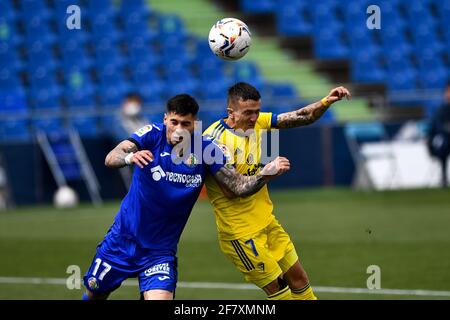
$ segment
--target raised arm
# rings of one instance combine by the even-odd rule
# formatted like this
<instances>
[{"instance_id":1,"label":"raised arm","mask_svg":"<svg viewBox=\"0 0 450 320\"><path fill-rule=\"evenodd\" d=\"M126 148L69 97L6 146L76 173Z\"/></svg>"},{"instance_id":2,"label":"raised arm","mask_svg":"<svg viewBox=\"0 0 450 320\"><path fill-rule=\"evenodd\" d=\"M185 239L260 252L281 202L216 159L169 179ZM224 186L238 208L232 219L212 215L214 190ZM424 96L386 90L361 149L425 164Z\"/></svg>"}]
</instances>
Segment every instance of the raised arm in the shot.
<instances>
[{"instance_id":1,"label":"raised arm","mask_svg":"<svg viewBox=\"0 0 450 320\"><path fill-rule=\"evenodd\" d=\"M332 104L340 100L345 97L350 98L351 96L350 92L344 87L338 87L331 90L328 96L325 97L321 100L299 109L291 112L282 113L277 116L276 128L282 129L308 125L318 120L329 107Z\"/></svg>"},{"instance_id":2,"label":"raised arm","mask_svg":"<svg viewBox=\"0 0 450 320\"><path fill-rule=\"evenodd\" d=\"M276 177L281 175L290 169L290 165L289 160L283 157L278 157L268 164L255 176L245 176L237 172L233 166L225 166L218 170L214 176L225 195L229 198L250 196L260 190L267 182Z\"/></svg>"},{"instance_id":3,"label":"raised arm","mask_svg":"<svg viewBox=\"0 0 450 320\"><path fill-rule=\"evenodd\" d=\"M149 162L153 161L153 156L151 152L147 150L138 151L138 148L136 144L128 140L124 140L117 145L114 149L109 152L105 159L105 166L112 168L119 168L123 167L127 165L135 164L142 168L147 165Z\"/></svg>"}]
</instances>

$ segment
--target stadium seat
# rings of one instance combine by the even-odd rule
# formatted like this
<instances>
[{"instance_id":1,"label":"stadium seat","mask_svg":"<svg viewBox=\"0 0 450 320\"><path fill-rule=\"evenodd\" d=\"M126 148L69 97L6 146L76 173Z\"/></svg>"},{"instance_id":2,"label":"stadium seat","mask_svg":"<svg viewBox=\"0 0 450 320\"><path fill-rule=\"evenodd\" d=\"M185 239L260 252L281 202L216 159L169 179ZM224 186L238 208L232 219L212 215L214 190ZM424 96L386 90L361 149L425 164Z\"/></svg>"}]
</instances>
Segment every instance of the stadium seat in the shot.
<instances>
[{"instance_id":1,"label":"stadium seat","mask_svg":"<svg viewBox=\"0 0 450 320\"><path fill-rule=\"evenodd\" d=\"M46 118L42 117L40 118L36 118L32 120L32 127L34 131L39 130L48 133L57 133L61 131L63 127L61 118L57 117L50 117Z\"/></svg>"},{"instance_id":2,"label":"stadium seat","mask_svg":"<svg viewBox=\"0 0 450 320\"><path fill-rule=\"evenodd\" d=\"M5 67L6 68L0 68L0 90L7 90L16 89L21 87L21 82L16 71Z\"/></svg>"},{"instance_id":3,"label":"stadium seat","mask_svg":"<svg viewBox=\"0 0 450 320\"><path fill-rule=\"evenodd\" d=\"M30 93L30 100L32 105L35 110L53 109L55 110L60 109L61 105L60 98L62 91L61 87L57 85L51 85L53 86L43 87L31 88Z\"/></svg>"},{"instance_id":4,"label":"stadium seat","mask_svg":"<svg viewBox=\"0 0 450 320\"><path fill-rule=\"evenodd\" d=\"M98 94L100 98L101 103L104 109L108 109L110 108L114 109L118 109L126 94L130 92L131 88L130 84L126 82L119 82L117 83L113 83L101 84L98 88Z\"/></svg>"},{"instance_id":5,"label":"stadium seat","mask_svg":"<svg viewBox=\"0 0 450 320\"><path fill-rule=\"evenodd\" d=\"M304 2L296 1L293 3L282 2L277 12L277 28L279 32L283 35L289 36L308 35L312 33L313 29L313 19L311 13L307 10Z\"/></svg>"},{"instance_id":6,"label":"stadium seat","mask_svg":"<svg viewBox=\"0 0 450 320\"><path fill-rule=\"evenodd\" d=\"M9 21L13 21L16 20L17 16L17 13L12 3L12 1L7 0L5 1L0 1L0 19L5 19Z\"/></svg>"},{"instance_id":7,"label":"stadium seat","mask_svg":"<svg viewBox=\"0 0 450 320\"><path fill-rule=\"evenodd\" d=\"M12 120L14 119L8 120L0 120L0 141L11 143L31 142L32 138L29 128L29 124L27 120Z\"/></svg>"},{"instance_id":8,"label":"stadium seat","mask_svg":"<svg viewBox=\"0 0 450 320\"><path fill-rule=\"evenodd\" d=\"M26 95L24 90L18 87L13 88L6 90L2 90L0 87L0 114L5 115L26 115L29 113L28 104L26 99Z\"/></svg>"},{"instance_id":9,"label":"stadium seat","mask_svg":"<svg viewBox=\"0 0 450 320\"><path fill-rule=\"evenodd\" d=\"M162 104L166 101L163 100L169 96L167 93L166 88L167 87L164 81L155 79L144 82L133 83L137 89L139 93L143 98L145 104Z\"/></svg>"},{"instance_id":10,"label":"stadium seat","mask_svg":"<svg viewBox=\"0 0 450 320\"><path fill-rule=\"evenodd\" d=\"M269 13L276 9L277 1L275 0L260 0L257 2L250 0L241 0L239 1L241 10L247 13L259 14L262 13Z\"/></svg>"},{"instance_id":11,"label":"stadium seat","mask_svg":"<svg viewBox=\"0 0 450 320\"><path fill-rule=\"evenodd\" d=\"M82 137L94 137L98 136L99 132L98 122L96 117L74 116L70 118L69 123L80 135Z\"/></svg>"}]
</instances>

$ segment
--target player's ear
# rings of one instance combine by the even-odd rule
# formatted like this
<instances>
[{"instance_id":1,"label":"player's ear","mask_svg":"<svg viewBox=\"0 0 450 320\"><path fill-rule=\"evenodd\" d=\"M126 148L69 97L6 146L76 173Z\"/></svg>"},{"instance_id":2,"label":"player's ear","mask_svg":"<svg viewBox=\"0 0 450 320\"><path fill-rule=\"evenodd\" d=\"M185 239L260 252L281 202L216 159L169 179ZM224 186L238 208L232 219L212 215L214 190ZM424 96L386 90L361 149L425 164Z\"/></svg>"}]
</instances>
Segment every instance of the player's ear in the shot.
<instances>
[{"instance_id":1,"label":"player's ear","mask_svg":"<svg viewBox=\"0 0 450 320\"><path fill-rule=\"evenodd\" d=\"M166 126L167 124L167 116L168 118L167 113L164 113L164 117L163 121Z\"/></svg>"},{"instance_id":2,"label":"player's ear","mask_svg":"<svg viewBox=\"0 0 450 320\"><path fill-rule=\"evenodd\" d=\"M227 108L227 112L228 116L230 119L234 118L233 114L234 110L232 107L228 106Z\"/></svg>"}]
</instances>

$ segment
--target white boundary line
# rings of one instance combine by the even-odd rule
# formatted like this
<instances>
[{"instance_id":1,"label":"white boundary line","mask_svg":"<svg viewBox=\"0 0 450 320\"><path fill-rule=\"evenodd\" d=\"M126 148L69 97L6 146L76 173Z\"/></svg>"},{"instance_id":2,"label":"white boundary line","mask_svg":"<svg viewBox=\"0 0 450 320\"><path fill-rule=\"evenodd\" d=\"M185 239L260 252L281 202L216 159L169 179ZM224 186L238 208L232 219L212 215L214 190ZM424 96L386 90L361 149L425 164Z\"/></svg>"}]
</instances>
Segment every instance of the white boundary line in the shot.
<instances>
[{"instance_id":1,"label":"white boundary line","mask_svg":"<svg viewBox=\"0 0 450 320\"><path fill-rule=\"evenodd\" d=\"M313 286L314 292L333 293L368 294L389 295L423 296L450 297L450 291L437 291L417 289L415 290L391 289L374 289L358 288L336 287ZM253 290L261 290L252 284L232 283L210 282L178 282L177 287L182 288L211 289ZM67 279L63 278L49 278L27 277L0 277L0 284L22 284L45 285L66 285ZM138 286L137 280L128 280L122 283L122 285L127 286Z\"/></svg>"}]
</instances>

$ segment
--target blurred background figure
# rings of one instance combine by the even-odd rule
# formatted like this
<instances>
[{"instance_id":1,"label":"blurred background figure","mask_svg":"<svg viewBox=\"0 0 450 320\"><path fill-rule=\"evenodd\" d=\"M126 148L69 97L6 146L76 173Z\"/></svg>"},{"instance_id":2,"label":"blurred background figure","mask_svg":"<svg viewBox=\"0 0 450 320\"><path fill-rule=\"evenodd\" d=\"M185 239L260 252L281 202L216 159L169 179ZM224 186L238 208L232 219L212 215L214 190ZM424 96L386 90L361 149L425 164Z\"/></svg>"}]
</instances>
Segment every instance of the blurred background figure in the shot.
<instances>
[{"instance_id":1,"label":"blurred background figure","mask_svg":"<svg viewBox=\"0 0 450 320\"><path fill-rule=\"evenodd\" d=\"M120 125L120 129L116 133L116 139L121 141L122 140L140 128L148 124L149 120L144 117L142 113L142 109L143 99L139 94L134 92L129 92L125 97L122 103L120 111L118 115Z\"/></svg>"},{"instance_id":2,"label":"blurred background figure","mask_svg":"<svg viewBox=\"0 0 450 320\"><path fill-rule=\"evenodd\" d=\"M430 129L428 141L428 145L431 155L440 161L442 173L442 187L448 187L447 166L448 158L450 154L450 82L448 82L445 89L444 96L444 101L441 107L437 110L432 119L430 125Z\"/></svg>"},{"instance_id":3,"label":"blurred background figure","mask_svg":"<svg viewBox=\"0 0 450 320\"><path fill-rule=\"evenodd\" d=\"M143 99L137 92L130 92L125 97L121 105L120 111L119 111L117 116L118 120L118 125L113 129L115 143L123 140L130 136L134 132L145 125L149 124L149 120L143 116L142 111ZM119 171L126 188L128 189L131 183L132 175L132 167L128 166L120 169Z\"/></svg>"}]
</instances>

